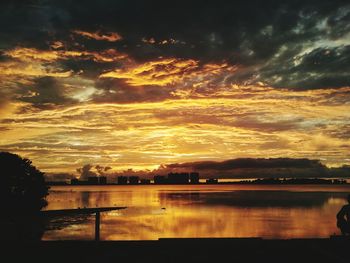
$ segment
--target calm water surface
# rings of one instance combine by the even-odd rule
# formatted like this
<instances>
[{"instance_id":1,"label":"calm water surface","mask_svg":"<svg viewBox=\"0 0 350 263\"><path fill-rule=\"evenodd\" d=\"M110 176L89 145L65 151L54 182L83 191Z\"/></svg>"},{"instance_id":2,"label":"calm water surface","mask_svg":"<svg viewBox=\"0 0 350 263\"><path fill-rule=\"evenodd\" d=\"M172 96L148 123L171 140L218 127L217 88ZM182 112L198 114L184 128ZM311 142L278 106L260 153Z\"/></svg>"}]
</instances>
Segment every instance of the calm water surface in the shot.
<instances>
[{"instance_id":1,"label":"calm water surface","mask_svg":"<svg viewBox=\"0 0 350 263\"><path fill-rule=\"evenodd\" d=\"M48 210L55 209L112 206L128 206L125 210L101 213L101 239L108 240L151 240L167 237L243 237L288 238L327 237L340 231L336 228L335 214L346 202L346 196L350 191L350 186L342 185L335 186L329 185L322 186L308 185L296 186L236 185L163 185L125 186L53 186L50 190ZM93 239L94 233L94 216L82 216L55 219L51 221L43 238L47 240L68 239Z\"/></svg>"}]
</instances>

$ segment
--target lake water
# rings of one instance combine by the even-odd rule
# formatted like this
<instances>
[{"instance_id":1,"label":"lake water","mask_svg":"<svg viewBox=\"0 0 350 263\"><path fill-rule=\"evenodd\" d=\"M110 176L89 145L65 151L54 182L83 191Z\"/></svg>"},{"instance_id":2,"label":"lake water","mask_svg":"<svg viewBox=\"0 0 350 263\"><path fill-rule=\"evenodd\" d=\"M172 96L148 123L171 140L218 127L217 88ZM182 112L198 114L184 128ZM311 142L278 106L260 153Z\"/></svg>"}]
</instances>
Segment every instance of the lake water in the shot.
<instances>
[{"instance_id":1,"label":"lake water","mask_svg":"<svg viewBox=\"0 0 350 263\"><path fill-rule=\"evenodd\" d=\"M328 237L335 233L339 234L336 224L335 215L346 202L346 197L350 190L350 185L285 185L281 186L273 185L159 185L116 186L53 186L50 190L48 210L55 209L113 206L126 206L128 209L101 213L101 240L154 240L160 238L189 237L238 237L293 238ZM52 220L43 238L44 240L75 239L89 240L94 238L94 216L78 216Z\"/></svg>"}]
</instances>

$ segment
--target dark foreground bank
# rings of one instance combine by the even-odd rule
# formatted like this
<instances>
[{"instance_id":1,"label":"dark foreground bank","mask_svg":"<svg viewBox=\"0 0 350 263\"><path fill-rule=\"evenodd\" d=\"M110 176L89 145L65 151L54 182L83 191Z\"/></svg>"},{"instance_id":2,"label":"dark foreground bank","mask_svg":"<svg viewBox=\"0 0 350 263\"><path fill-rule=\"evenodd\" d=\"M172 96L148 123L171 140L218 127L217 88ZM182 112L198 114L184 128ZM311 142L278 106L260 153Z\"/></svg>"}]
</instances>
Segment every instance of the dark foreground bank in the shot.
<instances>
[{"instance_id":1,"label":"dark foreground bank","mask_svg":"<svg viewBox=\"0 0 350 263\"><path fill-rule=\"evenodd\" d=\"M11 259L11 262L87 262L260 262L285 262L294 262L341 263L350 262L350 238L333 237L328 239L302 239L280 240L266 240L257 238L237 239L161 239L157 241L105 241L100 242L86 241L53 241L41 242L33 244L3 244L2 248L3 250L2 256Z\"/></svg>"}]
</instances>

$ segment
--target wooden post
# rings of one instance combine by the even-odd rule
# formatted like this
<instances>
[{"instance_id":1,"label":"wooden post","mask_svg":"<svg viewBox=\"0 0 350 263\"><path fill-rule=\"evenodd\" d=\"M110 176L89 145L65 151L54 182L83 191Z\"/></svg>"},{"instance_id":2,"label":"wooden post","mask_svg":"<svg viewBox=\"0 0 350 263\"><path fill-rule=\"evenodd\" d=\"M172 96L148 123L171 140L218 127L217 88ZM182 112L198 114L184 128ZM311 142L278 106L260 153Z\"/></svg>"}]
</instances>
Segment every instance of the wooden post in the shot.
<instances>
[{"instance_id":1,"label":"wooden post","mask_svg":"<svg viewBox=\"0 0 350 263\"><path fill-rule=\"evenodd\" d=\"M100 213L98 210L95 215L95 241L99 241L100 239Z\"/></svg>"}]
</instances>

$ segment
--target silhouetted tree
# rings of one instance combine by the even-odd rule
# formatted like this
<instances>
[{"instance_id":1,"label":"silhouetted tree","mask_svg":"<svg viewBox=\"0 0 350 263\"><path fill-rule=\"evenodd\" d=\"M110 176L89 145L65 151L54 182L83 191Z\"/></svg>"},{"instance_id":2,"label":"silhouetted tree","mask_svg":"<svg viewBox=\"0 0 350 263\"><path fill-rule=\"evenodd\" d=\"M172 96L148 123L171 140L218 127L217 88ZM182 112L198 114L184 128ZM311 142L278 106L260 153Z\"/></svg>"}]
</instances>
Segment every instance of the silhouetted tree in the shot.
<instances>
[{"instance_id":1,"label":"silhouetted tree","mask_svg":"<svg viewBox=\"0 0 350 263\"><path fill-rule=\"evenodd\" d=\"M46 197L48 194L48 188L45 182L44 174L34 166L30 160L8 152L0 152L0 200L2 204L0 208L2 211L2 216L0 217L2 230L0 234L0 239L5 240L36 240L41 238L44 230L44 226L40 216L40 210L47 205Z\"/></svg>"}]
</instances>

